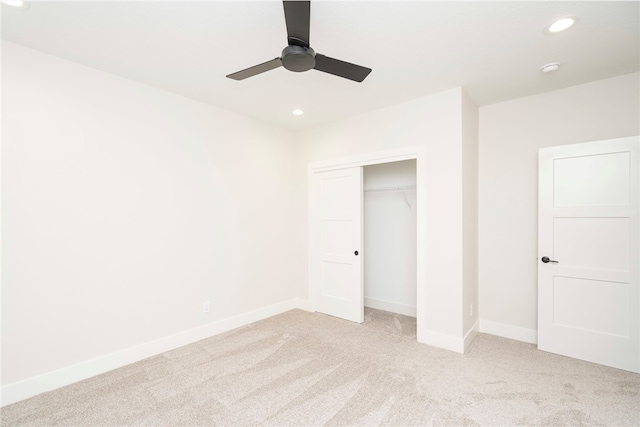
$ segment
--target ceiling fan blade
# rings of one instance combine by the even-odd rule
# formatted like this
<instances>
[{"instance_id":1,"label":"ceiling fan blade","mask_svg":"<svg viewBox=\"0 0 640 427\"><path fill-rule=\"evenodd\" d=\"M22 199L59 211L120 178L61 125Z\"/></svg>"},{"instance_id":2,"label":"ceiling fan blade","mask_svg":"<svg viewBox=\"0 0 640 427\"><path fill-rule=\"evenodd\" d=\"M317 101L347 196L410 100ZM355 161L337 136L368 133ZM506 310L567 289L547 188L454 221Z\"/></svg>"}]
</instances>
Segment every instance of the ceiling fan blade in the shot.
<instances>
[{"instance_id":1,"label":"ceiling fan blade","mask_svg":"<svg viewBox=\"0 0 640 427\"><path fill-rule=\"evenodd\" d=\"M317 53L315 57L316 62L315 69L321 71L358 82L362 82L369 74L372 70L371 69L325 56Z\"/></svg>"},{"instance_id":2,"label":"ceiling fan blade","mask_svg":"<svg viewBox=\"0 0 640 427\"><path fill-rule=\"evenodd\" d=\"M310 1L285 1L283 2L288 38L288 43L291 45L296 45L305 47L309 47L310 10Z\"/></svg>"},{"instance_id":3,"label":"ceiling fan blade","mask_svg":"<svg viewBox=\"0 0 640 427\"><path fill-rule=\"evenodd\" d=\"M266 62L243 70L226 76L228 78L236 80L242 80L265 72L282 66L281 58L277 58Z\"/></svg>"}]
</instances>

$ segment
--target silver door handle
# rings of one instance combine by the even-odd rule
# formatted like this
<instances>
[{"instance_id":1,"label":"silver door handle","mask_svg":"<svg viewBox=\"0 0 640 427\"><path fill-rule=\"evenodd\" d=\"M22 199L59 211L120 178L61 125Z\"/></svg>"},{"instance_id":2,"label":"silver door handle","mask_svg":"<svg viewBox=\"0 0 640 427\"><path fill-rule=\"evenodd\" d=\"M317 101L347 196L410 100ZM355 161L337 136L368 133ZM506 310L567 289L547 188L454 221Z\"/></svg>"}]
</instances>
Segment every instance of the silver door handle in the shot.
<instances>
[{"instance_id":1,"label":"silver door handle","mask_svg":"<svg viewBox=\"0 0 640 427\"><path fill-rule=\"evenodd\" d=\"M552 260L548 257L547 256L543 256L541 259L542 262L545 263L559 263L559 261L553 260Z\"/></svg>"}]
</instances>

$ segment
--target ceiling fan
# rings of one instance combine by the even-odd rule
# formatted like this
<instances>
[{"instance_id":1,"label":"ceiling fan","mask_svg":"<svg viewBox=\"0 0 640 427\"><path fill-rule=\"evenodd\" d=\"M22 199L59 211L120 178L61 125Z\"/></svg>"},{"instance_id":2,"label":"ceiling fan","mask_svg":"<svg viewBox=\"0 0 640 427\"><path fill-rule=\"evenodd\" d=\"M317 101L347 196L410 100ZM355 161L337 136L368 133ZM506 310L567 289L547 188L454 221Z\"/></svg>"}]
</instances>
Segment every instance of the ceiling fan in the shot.
<instances>
[{"instance_id":1,"label":"ceiling fan","mask_svg":"<svg viewBox=\"0 0 640 427\"><path fill-rule=\"evenodd\" d=\"M301 72L313 69L355 81L360 83L371 73L371 69L318 54L310 47L309 40L310 16L310 1L283 1L288 38L288 45L282 52L282 56L258 65L225 76L235 80L242 80L282 66L288 70L296 72Z\"/></svg>"}]
</instances>

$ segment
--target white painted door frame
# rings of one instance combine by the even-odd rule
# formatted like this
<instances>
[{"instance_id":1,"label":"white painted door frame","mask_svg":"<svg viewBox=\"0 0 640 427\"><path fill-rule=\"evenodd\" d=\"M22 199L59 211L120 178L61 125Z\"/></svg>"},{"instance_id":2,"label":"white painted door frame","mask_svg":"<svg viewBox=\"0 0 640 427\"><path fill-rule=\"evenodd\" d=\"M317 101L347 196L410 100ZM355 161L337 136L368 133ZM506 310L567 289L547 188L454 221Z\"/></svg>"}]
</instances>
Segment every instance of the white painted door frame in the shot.
<instances>
[{"instance_id":1,"label":"white painted door frame","mask_svg":"<svg viewBox=\"0 0 640 427\"><path fill-rule=\"evenodd\" d=\"M352 167L364 166L416 159L416 194L417 246L416 250L417 260L416 290L417 298L416 310L417 320L417 341L425 342L425 334L424 321L426 313L426 297L427 293L426 270L426 175L425 145L416 145L394 149L311 163L308 168L308 179L309 197L308 204L310 213L313 205L311 186L313 181L313 174L315 173ZM312 268L309 268L309 275L308 280L311 309L315 311L315 291L313 287ZM313 241L314 226L311 214L309 216L308 230L309 244ZM313 251L309 249L309 267L313 262Z\"/></svg>"}]
</instances>

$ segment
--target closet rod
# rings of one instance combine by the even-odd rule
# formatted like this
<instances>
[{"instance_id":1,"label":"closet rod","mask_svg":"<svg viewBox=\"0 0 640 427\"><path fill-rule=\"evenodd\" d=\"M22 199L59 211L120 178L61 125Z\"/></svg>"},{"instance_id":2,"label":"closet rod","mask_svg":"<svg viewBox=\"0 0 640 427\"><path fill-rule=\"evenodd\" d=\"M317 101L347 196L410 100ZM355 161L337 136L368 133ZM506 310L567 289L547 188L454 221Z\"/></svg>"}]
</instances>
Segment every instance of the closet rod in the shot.
<instances>
[{"instance_id":1,"label":"closet rod","mask_svg":"<svg viewBox=\"0 0 640 427\"><path fill-rule=\"evenodd\" d=\"M378 187L367 189L364 190L365 193L376 192L384 192L405 191L415 191L417 186L415 185L407 185L405 186L396 186L382 187Z\"/></svg>"}]
</instances>

